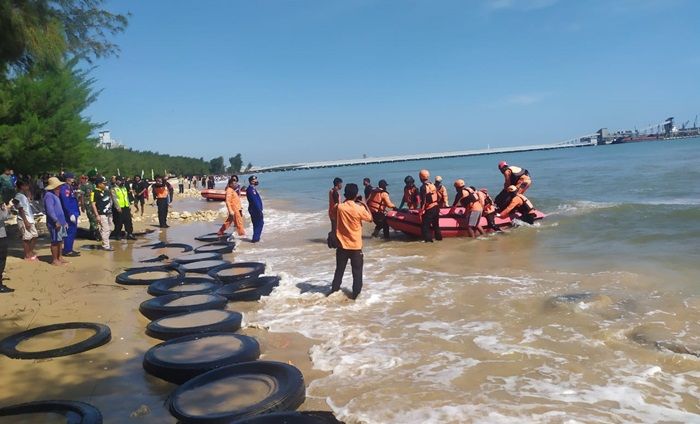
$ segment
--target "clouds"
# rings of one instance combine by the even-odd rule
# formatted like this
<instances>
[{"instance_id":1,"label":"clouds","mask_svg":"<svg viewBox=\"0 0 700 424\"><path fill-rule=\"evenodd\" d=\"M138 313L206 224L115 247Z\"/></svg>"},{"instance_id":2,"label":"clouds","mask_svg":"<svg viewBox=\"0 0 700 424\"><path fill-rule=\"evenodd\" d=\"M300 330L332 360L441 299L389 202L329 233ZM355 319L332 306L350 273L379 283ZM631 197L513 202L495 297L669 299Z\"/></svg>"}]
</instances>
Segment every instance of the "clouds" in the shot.
<instances>
[{"instance_id":1,"label":"clouds","mask_svg":"<svg viewBox=\"0 0 700 424\"><path fill-rule=\"evenodd\" d=\"M486 0L486 9L493 11L515 10L524 11L528 11L542 9L555 5L559 0Z\"/></svg>"}]
</instances>

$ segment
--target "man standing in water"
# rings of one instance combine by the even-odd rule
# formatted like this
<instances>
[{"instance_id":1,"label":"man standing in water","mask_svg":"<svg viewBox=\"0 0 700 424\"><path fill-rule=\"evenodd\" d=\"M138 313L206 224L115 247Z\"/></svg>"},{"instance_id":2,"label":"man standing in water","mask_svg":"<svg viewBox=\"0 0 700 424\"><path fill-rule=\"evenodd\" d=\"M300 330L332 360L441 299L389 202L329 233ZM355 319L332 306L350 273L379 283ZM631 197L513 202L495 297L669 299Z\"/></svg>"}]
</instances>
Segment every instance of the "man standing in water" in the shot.
<instances>
[{"instance_id":1,"label":"man standing in water","mask_svg":"<svg viewBox=\"0 0 700 424\"><path fill-rule=\"evenodd\" d=\"M337 227L336 234L339 245L336 250L336 268L330 294L339 291L348 260L350 260L353 278L352 299L356 299L361 291L363 283L362 223L361 221L372 222L372 216L366 204L357 200L359 190L357 185L351 183L346 185L344 195L346 200L337 207Z\"/></svg>"},{"instance_id":2,"label":"man standing in water","mask_svg":"<svg viewBox=\"0 0 700 424\"><path fill-rule=\"evenodd\" d=\"M249 176L249 185L246 191L246 196L249 204L248 209L253 226L253 236L251 241L254 243L259 242L264 224L263 215L263 206L261 198L256 188L258 184L258 180L256 176Z\"/></svg>"},{"instance_id":3,"label":"man standing in water","mask_svg":"<svg viewBox=\"0 0 700 424\"><path fill-rule=\"evenodd\" d=\"M335 231L337 227L336 218L337 220L337 208L340 202L340 191L342 188L343 180L337 176L333 181L333 187L329 191L329 206L328 210L329 218L331 222L331 231Z\"/></svg>"},{"instance_id":4,"label":"man standing in water","mask_svg":"<svg viewBox=\"0 0 700 424\"><path fill-rule=\"evenodd\" d=\"M433 234L431 234L431 229L434 234L435 239L439 241L442 240L441 230L439 224L439 210L437 190L434 184L429 181L430 176L429 171L424 169L420 171L419 176L422 183L420 190L420 200L421 206L419 212L421 216L421 229L424 242L433 242Z\"/></svg>"}]
</instances>

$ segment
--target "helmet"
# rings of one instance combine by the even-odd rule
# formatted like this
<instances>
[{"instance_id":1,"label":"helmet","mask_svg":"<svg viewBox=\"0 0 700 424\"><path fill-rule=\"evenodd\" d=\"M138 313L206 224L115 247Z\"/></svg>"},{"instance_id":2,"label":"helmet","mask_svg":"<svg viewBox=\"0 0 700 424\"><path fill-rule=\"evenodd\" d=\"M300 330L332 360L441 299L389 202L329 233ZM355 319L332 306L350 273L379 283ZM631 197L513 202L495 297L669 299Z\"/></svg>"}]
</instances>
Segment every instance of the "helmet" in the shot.
<instances>
[{"instance_id":1,"label":"helmet","mask_svg":"<svg viewBox=\"0 0 700 424\"><path fill-rule=\"evenodd\" d=\"M454 186L456 188L461 188L465 186L465 181L462 179L457 179L456 181L455 179Z\"/></svg>"},{"instance_id":2,"label":"helmet","mask_svg":"<svg viewBox=\"0 0 700 424\"><path fill-rule=\"evenodd\" d=\"M413 184L415 182L413 177L409 175L405 177L404 182L407 184Z\"/></svg>"},{"instance_id":3,"label":"helmet","mask_svg":"<svg viewBox=\"0 0 700 424\"><path fill-rule=\"evenodd\" d=\"M429 179L430 175L428 170L424 169L419 172L419 177L421 180L422 181Z\"/></svg>"},{"instance_id":4,"label":"helmet","mask_svg":"<svg viewBox=\"0 0 700 424\"><path fill-rule=\"evenodd\" d=\"M435 178L435 182L442 182L442 177L440 176L436 176Z\"/></svg>"},{"instance_id":5,"label":"helmet","mask_svg":"<svg viewBox=\"0 0 700 424\"><path fill-rule=\"evenodd\" d=\"M500 161L498 165L499 170L500 169L504 169L503 168L508 166L507 162L505 161Z\"/></svg>"},{"instance_id":6,"label":"helmet","mask_svg":"<svg viewBox=\"0 0 700 424\"><path fill-rule=\"evenodd\" d=\"M513 185L511 185L507 187L507 191L512 193L517 191L517 187Z\"/></svg>"}]
</instances>

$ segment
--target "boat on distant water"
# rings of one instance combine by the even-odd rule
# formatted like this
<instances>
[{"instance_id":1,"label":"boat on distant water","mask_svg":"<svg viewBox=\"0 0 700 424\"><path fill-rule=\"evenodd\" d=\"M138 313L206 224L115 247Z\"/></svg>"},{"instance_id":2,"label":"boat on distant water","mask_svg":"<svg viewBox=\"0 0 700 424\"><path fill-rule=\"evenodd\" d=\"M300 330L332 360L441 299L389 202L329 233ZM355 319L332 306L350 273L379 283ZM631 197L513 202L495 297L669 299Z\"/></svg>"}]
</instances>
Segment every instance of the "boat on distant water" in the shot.
<instances>
[{"instance_id":1,"label":"boat on distant water","mask_svg":"<svg viewBox=\"0 0 700 424\"><path fill-rule=\"evenodd\" d=\"M439 222L440 227L443 237L467 237L468 217L464 215L464 208L456 208L454 213L450 213L451 208L441 208ZM386 217L388 225L395 230L400 231L412 236L421 237L421 220L417 210L398 210L394 211L388 211ZM495 217L495 224L500 228L508 228L514 225L513 220L509 217ZM487 225L486 218L481 216L480 224L485 232L493 232ZM543 219L546 215L536 209L535 220L537 221ZM517 219L520 214L516 212L512 215Z\"/></svg>"}]
</instances>

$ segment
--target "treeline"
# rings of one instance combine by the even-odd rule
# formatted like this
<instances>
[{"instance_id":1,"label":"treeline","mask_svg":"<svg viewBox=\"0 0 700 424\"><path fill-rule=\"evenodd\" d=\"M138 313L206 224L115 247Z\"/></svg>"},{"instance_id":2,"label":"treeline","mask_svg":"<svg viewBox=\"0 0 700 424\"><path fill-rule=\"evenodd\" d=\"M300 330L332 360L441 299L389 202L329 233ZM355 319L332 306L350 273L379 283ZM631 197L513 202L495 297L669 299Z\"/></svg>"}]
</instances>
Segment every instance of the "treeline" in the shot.
<instances>
[{"instance_id":1,"label":"treeline","mask_svg":"<svg viewBox=\"0 0 700 424\"><path fill-rule=\"evenodd\" d=\"M137 151L122 148L105 149L99 148L94 148L94 153L81 170L94 169L105 175L138 175L142 173L150 178L152 169L154 174L164 175L166 173L177 175L202 175L211 173L209 163L202 158L193 158L181 156L174 156L147 151Z\"/></svg>"}]
</instances>

